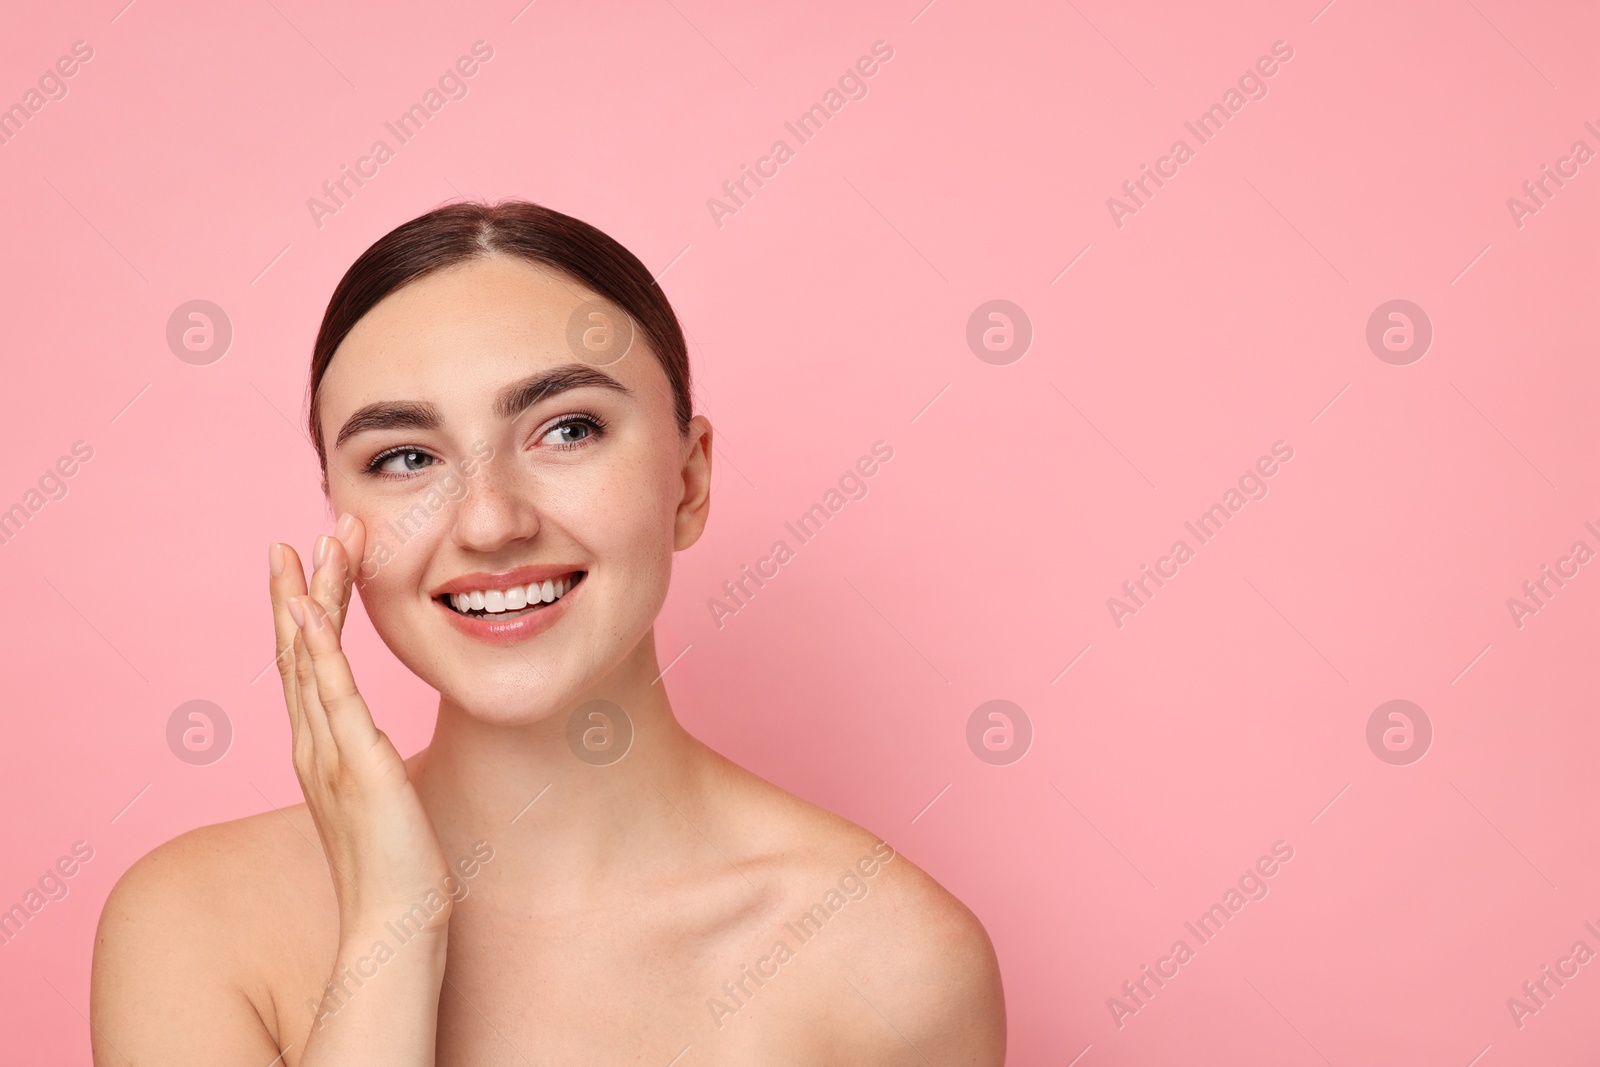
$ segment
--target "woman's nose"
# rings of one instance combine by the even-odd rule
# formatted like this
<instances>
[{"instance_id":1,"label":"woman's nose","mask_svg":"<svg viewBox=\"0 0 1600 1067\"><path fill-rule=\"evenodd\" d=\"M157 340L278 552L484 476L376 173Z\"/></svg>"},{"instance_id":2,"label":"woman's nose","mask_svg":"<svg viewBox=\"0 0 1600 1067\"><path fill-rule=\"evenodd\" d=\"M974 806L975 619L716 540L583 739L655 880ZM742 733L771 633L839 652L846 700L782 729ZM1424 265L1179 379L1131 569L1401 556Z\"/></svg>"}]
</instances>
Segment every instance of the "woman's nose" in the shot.
<instances>
[{"instance_id":1,"label":"woman's nose","mask_svg":"<svg viewBox=\"0 0 1600 1067\"><path fill-rule=\"evenodd\" d=\"M499 456L481 466L467 482L466 492L457 509L453 535L459 547L478 552L492 552L510 543L531 538L539 531L540 523L531 488L516 477L511 464Z\"/></svg>"}]
</instances>

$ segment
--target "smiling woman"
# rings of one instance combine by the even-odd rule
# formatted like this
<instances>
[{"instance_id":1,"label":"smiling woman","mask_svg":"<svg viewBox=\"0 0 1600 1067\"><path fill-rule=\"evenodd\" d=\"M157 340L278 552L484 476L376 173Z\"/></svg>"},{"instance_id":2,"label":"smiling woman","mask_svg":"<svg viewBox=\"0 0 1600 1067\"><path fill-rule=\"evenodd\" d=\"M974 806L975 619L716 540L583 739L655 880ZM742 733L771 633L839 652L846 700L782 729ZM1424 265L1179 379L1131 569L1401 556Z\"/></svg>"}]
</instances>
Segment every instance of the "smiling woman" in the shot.
<instances>
[{"instance_id":1,"label":"smiling woman","mask_svg":"<svg viewBox=\"0 0 1600 1067\"><path fill-rule=\"evenodd\" d=\"M771 949L862 854L895 854L876 835L776 787L706 747L680 726L661 680L652 627L667 597L674 555L697 542L709 518L712 424L692 411L688 357L675 313L639 259L594 227L533 203L451 204L398 227L363 253L336 288L312 351L310 425L336 530L317 539L310 578L288 545L269 546L269 581L293 761L307 804L192 831L146 855L121 878L106 905L97 938L91 1004L96 1064L286 1063L289 1067L581 1062L1002 1064L1006 1014L995 956L984 928L964 905L903 856L876 875L872 894L828 919L759 999L717 1012L730 975ZM386 647L440 697L429 746L404 760L377 727L340 647L348 599L357 592ZM494 850L467 897L437 891L453 873L445 858L481 845ZM626 737L603 754L572 739ZM588 337L628 339L597 354Z\"/></svg>"}]
</instances>

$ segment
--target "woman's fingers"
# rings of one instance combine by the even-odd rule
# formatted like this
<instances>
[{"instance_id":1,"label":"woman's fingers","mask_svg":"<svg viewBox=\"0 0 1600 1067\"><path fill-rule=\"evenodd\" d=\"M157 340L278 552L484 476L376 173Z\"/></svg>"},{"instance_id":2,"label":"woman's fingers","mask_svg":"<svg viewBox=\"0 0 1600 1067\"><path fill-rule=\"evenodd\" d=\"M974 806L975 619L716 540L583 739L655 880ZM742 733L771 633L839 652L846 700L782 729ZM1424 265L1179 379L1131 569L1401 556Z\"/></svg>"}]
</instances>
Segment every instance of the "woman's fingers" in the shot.
<instances>
[{"instance_id":1,"label":"woman's fingers","mask_svg":"<svg viewBox=\"0 0 1600 1067\"><path fill-rule=\"evenodd\" d=\"M350 583L350 571L343 542L331 535L321 535L316 539L313 558L316 568L313 573L308 592L323 609L337 629L342 629Z\"/></svg>"},{"instance_id":2,"label":"woman's fingers","mask_svg":"<svg viewBox=\"0 0 1600 1067\"><path fill-rule=\"evenodd\" d=\"M310 697L316 701L335 743L342 752L363 752L379 739L379 734L368 708L359 693L348 662L339 644L339 633L328 613L316 599L308 596L300 600L305 621L301 629L301 638L309 654L312 679ZM302 696L308 693L302 686Z\"/></svg>"},{"instance_id":3,"label":"woman's fingers","mask_svg":"<svg viewBox=\"0 0 1600 1067\"><path fill-rule=\"evenodd\" d=\"M348 610L357 568L362 561L365 541L364 526L352 515L346 513L340 518L333 535L321 535L317 540L314 555L315 570L309 590L332 619L336 632L341 633Z\"/></svg>"},{"instance_id":4,"label":"woman's fingers","mask_svg":"<svg viewBox=\"0 0 1600 1067\"><path fill-rule=\"evenodd\" d=\"M299 556L286 544L269 546L270 586L274 614L277 660L289 714L297 768L305 770L337 764L341 744L368 747L379 736L338 643L356 578L354 561L361 561L365 543L364 525L348 513L341 517L334 534L318 537L313 554L314 569L308 584Z\"/></svg>"},{"instance_id":5,"label":"woman's fingers","mask_svg":"<svg viewBox=\"0 0 1600 1067\"><path fill-rule=\"evenodd\" d=\"M290 599L307 591L298 557L289 546L275 543L269 546L269 590L274 619L276 665L280 675L291 723L292 736L298 743L303 731L305 720L299 701L295 670L294 644L299 631L290 609Z\"/></svg>"},{"instance_id":6,"label":"woman's fingers","mask_svg":"<svg viewBox=\"0 0 1600 1067\"><path fill-rule=\"evenodd\" d=\"M293 663L295 698L304 719L304 730L311 740L312 748L308 755L312 762L306 764L304 770L308 771L315 767L325 768L337 762L338 752L317 687L314 667L305 632L311 617L312 598L303 594L290 599L289 608L296 630L291 656Z\"/></svg>"},{"instance_id":7,"label":"woman's fingers","mask_svg":"<svg viewBox=\"0 0 1600 1067\"><path fill-rule=\"evenodd\" d=\"M359 579L359 573L364 564L364 556L366 536L364 524L352 514L346 513L339 518L334 534L343 544L349 569L347 573L345 590L347 604L351 589L351 583Z\"/></svg>"}]
</instances>

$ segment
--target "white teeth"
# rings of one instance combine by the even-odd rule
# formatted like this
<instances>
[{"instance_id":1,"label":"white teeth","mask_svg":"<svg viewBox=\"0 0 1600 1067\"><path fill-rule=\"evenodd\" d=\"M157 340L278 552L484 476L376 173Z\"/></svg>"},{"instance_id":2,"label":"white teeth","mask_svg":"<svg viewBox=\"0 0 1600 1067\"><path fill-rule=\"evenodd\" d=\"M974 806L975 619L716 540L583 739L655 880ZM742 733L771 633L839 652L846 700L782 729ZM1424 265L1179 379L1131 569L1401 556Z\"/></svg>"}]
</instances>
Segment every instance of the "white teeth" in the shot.
<instances>
[{"instance_id":1,"label":"white teeth","mask_svg":"<svg viewBox=\"0 0 1600 1067\"><path fill-rule=\"evenodd\" d=\"M548 580L502 590L484 590L467 593L451 593L448 601L460 612L474 610L498 613L521 610L544 603L551 603L563 596L575 585L577 581L564 578L560 580Z\"/></svg>"}]
</instances>

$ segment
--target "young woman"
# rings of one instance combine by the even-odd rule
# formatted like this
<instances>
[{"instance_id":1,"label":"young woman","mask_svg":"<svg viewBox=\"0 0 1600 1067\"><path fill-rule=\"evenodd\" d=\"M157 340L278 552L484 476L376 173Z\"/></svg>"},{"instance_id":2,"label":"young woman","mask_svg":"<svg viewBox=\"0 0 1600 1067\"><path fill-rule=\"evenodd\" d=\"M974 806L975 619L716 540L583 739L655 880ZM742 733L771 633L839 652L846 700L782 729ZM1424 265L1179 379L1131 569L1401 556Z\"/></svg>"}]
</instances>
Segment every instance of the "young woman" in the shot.
<instances>
[{"instance_id":1,"label":"young woman","mask_svg":"<svg viewBox=\"0 0 1600 1067\"><path fill-rule=\"evenodd\" d=\"M310 579L288 545L269 547L270 590L294 762L307 804L191 831L149 853L122 877L105 906L97 936L91 1003L95 1064L328 1067L523 1064L872 1064L1001 1065L1005 1007L993 947L973 913L884 841L731 763L689 735L673 717L652 636L676 552L695 544L709 516L712 426L691 408L686 348L674 313L640 261L596 228L535 204L448 205L394 229L358 258L332 295L312 354L310 424L336 529L316 542ZM441 696L430 746L405 760L376 727L339 645L354 589L387 647Z\"/></svg>"}]
</instances>

